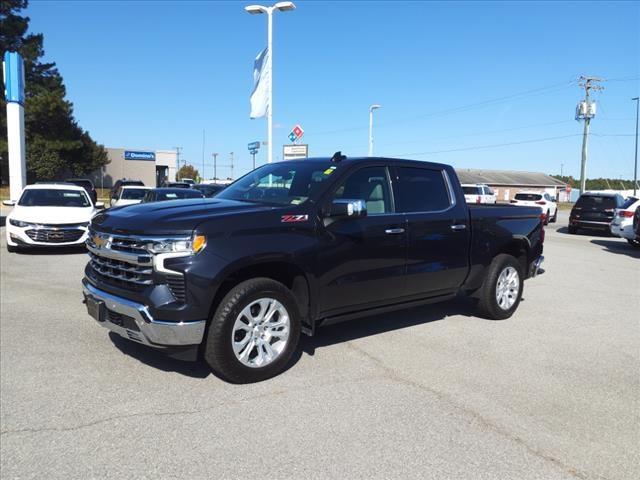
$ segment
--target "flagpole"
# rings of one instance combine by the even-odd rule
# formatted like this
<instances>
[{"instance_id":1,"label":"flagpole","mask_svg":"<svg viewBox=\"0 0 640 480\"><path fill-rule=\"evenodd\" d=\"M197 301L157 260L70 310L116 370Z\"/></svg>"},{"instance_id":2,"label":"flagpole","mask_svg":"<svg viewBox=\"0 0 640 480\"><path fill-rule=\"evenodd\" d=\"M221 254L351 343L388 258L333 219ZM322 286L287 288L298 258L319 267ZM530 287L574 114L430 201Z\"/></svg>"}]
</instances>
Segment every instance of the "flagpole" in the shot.
<instances>
[{"instance_id":1,"label":"flagpole","mask_svg":"<svg viewBox=\"0 0 640 480\"><path fill-rule=\"evenodd\" d=\"M272 163L273 157L273 126L272 122L273 118L273 71L272 64L273 60L272 41L272 29L273 7L267 9L268 13L268 61L269 81L268 96L269 100L267 121L268 125L268 163Z\"/></svg>"},{"instance_id":2,"label":"flagpole","mask_svg":"<svg viewBox=\"0 0 640 480\"><path fill-rule=\"evenodd\" d=\"M268 133L267 137L268 149L268 163L272 163L273 159L273 126L272 122L273 116L273 72L272 29L273 25L272 18L273 14L276 10L282 12L294 10L296 8L294 3L290 1L281 1L270 7L259 5L249 5L244 8L247 13L252 14L267 14L268 20L268 37L267 48L268 56L266 68L268 68L269 72L268 100L267 121Z\"/></svg>"}]
</instances>

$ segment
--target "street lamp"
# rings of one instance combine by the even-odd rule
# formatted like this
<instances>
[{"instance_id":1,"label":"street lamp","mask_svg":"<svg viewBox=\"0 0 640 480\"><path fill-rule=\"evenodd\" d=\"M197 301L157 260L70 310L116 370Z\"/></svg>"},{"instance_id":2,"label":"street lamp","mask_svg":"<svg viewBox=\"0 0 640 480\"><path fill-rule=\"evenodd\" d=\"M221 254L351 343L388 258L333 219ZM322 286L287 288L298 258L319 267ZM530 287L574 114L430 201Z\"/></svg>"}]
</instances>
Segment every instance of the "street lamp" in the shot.
<instances>
[{"instance_id":1,"label":"street lamp","mask_svg":"<svg viewBox=\"0 0 640 480\"><path fill-rule=\"evenodd\" d=\"M373 111L382 107L380 106L382 105L374 104L369 107L369 152L368 154L370 157L373 156Z\"/></svg>"},{"instance_id":2,"label":"street lamp","mask_svg":"<svg viewBox=\"0 0 640 480\"><path fill-rule=\"evenodd\" d=\"M634 185L633 183L634 196L636 195L637 185L637 175L638 153L638 119L640 111L640 97L635 97L631 99L636 102L636 120L635 143L635 151L634 174Z\"/></svg>"},{"instance_id":3,"label":"street lamp","mask_svg":"<svg viewBox=\"0 0 640 480\"><path fill-rule=\"evenodd\" d=\"M273 155L273 125L272 121L273 117L273 74L272 65L273 61L272 40L272 15L275 10L283 12L293 10L296 8L294 3L290 1L284 1L277 3L270 7L259 5L250 5L245 7L245 11L252 15L261 14L267 14L268 22L268 42L267 46L268 56L268 63L267 68L270 73L268 93L268 109L267 113L268 139L268 163L272 163Z\"/></svg>"}]
</instances>

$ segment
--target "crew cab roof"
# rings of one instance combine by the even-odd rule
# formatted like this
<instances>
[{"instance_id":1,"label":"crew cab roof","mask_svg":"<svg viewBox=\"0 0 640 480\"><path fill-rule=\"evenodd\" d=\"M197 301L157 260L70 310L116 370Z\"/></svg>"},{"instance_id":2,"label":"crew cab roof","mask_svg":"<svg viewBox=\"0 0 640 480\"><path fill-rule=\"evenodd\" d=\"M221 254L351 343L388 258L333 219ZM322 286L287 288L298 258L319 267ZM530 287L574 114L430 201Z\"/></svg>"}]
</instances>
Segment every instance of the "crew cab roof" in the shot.
<instances>
[{"instance_id":1,"label":"crew cab roof","mask_svg":"<svg viewBox=\"0 0 640 480\"><path fill-rule=\"evenodd\" d=\"M38 189L55 190L73 190L86 191L83 187L73 184L69 183L58 182L54 183L39 183L25 186L25 190L29 189L30 190Z\"/></svg>"},{"instance_id":2,"label":"crew cab roof","mask_svg":"<svg viewBox=\"0 0 640 480\"><path fill-rule=\"evenodd\" d=\"M350 165L364 163L392 162L402 164L409 166L422 167L445 168L445 167L450 168L448 165L418 160L407 159L386 157L347 157L340 161L332 161L332 157L314 157L302 159L290 160L279 163L300 162L306 163L315 162L322 164L331 163L337 165L343 164Z\"/></svg>"}]
</instances>

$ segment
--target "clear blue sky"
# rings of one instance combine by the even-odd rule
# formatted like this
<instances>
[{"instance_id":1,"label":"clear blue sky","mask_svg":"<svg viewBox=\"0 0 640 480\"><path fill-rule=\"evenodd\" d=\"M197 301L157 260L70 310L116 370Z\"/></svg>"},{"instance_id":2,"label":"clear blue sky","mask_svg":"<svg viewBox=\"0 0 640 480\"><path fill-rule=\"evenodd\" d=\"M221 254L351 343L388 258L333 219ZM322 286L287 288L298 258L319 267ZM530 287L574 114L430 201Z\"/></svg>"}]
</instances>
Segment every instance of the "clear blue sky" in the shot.
<instances>
[{"instance_id":1,"label":"clear blue sky","mask_svg":"<svg viewBox=\"0 0 640 480\"><path fill-rule=\"evenodd\" d=\"M291 127L300 122L312 156L330 155L338 149L351 156L367 154L369 104L383 105L375 114L376 154L452 163L457 167L511 169L559 173L563 163L565 174L579 175L582 124L573 120L575 106L583 93L573 81L582 73L612 79L603 83L605 90L596 95L599 111L592 128L590 143L589 177L633 178L635 106L629 99L640 94L640 2L323 2L297 1L297 10L274 15L274 155L279 157ZM220 152L219 163L225 163L229 152L236 152L236 176L249 170L251 162L246 143L266 139L266 119L249 120L253 59L266 43L266 17L248 15L242 8L251 2L194 2L162 1L120 2L32 1L28 9L32 32L44 32L46 59L55 61L64 78L79 123L104 145L159 150L182 145L185 159L202 170L202 129L206 130L205 177L212 176L211 152ZM267 161L264 147L258 156L259 163ZM515 142L509 146L475 148Z\"/></svg>"}]
</instances>

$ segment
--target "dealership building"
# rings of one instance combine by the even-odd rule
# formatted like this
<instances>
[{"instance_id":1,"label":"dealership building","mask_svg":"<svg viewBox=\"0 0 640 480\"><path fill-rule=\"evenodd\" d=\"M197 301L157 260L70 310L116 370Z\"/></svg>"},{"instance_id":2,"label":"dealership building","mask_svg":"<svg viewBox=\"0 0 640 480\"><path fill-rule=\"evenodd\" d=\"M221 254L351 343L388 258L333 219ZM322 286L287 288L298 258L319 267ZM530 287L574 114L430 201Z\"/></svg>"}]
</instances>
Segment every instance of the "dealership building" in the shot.
<instances>
[{"instance_id":1,"label":"dealership building","mask_svg":"<svg viewBox=\"0 0 640 480\"><path fill-rule=\"evenodd\" d=\"M102 168L95 171L90 177L97 187L111 188L117 179L133 179L143 181L146 186L158 186L164 181L176 181L177 152L173 150L159 150L124 148L106 148L109 163Z\"/></svg>"}]
</instances>

